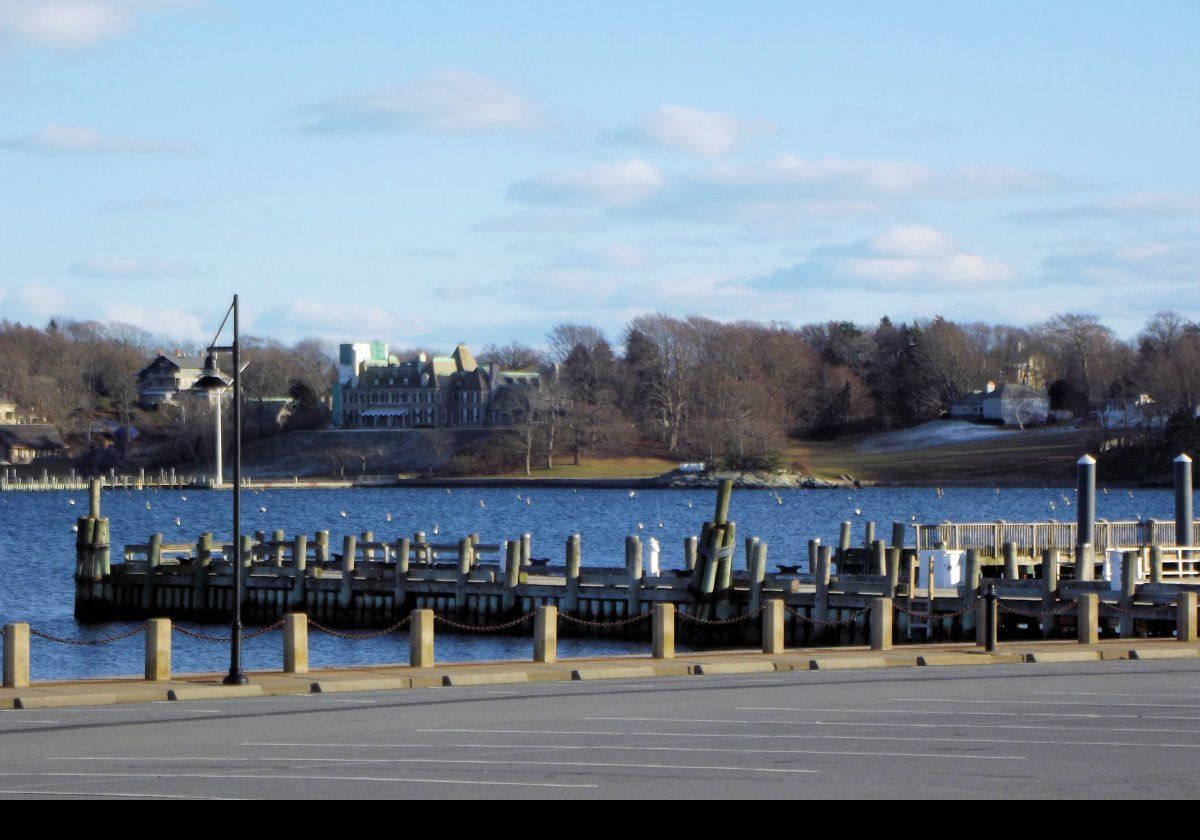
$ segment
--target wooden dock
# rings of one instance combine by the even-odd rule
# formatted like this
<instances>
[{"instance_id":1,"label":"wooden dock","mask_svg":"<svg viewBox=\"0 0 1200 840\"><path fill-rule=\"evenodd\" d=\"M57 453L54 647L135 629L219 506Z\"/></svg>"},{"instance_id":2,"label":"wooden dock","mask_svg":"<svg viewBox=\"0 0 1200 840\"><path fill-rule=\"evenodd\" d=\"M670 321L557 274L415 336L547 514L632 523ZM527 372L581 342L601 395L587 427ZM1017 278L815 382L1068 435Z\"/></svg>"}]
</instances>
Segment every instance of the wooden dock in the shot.
<instances>
[{"instance_id":1,"label":"wooden dock","mask_svg":"<svg viewBox=\"0 0 1200 840\"><path fill-rule=\"evenodd\" d=\"M1101 633L1164 635L1173 631L1176 617L1169 609L1181 591L1198 591L1197 564L1189 550L1148 544L1123 552L1123 577L1116 585L1098 575L1096 562L1080 562L1058 548L1044 548L1039 556L1019 552L1013 541L992 548L1004 561L989 564L982 545L966 549L961 583L938 587L937 576L918 569L934 560L928 549L869 540L869 547L829 546L809 541L809 568L768 567L768 544L751 536L742 540L742 568L735 569L736 524L727 520L730 486L721 487L714 518L681 545L685 568L648 575L641 538L628 536L622 565L585 565L582 535L574 534L564 544L562 564L533 560L530 533L495 544L483 544L476 534L437 543L421 532L408 536L346 535L332 544L329 530L289 536L281 531L242 536L243 592L233 592L233 543L205 532L193 543L167 543L155 533L145 543L125 545L118 562L111 562L107 520L99 516L99 486L92 483L90 516L78 520L75 614L82 621L138 620L151 617L213 623L229 621L237 597L247 622L269 626L290 613L304 613L323 626L341 628L389 628L420 608L469 626L483 627L511 623L510 632L530 632L532 622L516 620L553 605L563 620L562 635L647 638L655 605L671 605L679 616L679 637L719 644L757 643L760 632L758 618L771 600L782 604L788 645L867 644L871 609L884 597L897 620L887 622L894 640L952 641L975 638L984 624L985 589L993 583L999 606L999 632L1006 638L1052 638L1076 633L1077 615L1070 610L1082 597L1095 594ZM903 539L904 528L893 527L894 543Z\"/></svg>"}]
</instances>

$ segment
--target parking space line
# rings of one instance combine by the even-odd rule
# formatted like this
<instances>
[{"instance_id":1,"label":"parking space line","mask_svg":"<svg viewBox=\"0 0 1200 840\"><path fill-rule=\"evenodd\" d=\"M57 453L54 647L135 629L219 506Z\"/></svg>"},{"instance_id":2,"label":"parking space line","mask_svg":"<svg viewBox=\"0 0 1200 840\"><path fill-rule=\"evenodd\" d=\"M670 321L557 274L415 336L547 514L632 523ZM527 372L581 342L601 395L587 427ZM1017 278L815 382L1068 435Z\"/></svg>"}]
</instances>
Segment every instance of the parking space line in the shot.
<instances>
[{"instance_id":1,"label":"parking space line","mask_svg":"<svg viewBox=\"0 0 1200 840\"><path fill-rule=\"evenodd\" d=\"M149 778L156 779L265 780L284 780L350 782L398 782L423 784L507 786L545 788L597 788L596 784L505 781L479 778L467 779L445 779L398 777L336 776L278 774L267 771L260 773L170 773L154 772L150 775L134 773L96 772L65 772L7 773L0 772L0 776L34 778L115 778L145 780Z\"/></svg>"},{"instance_id":2,"label":"parking space line","mask_svg":"<svg viewBox=\"0 0 1200 840\"><path fill-rule=\"evenodd\" d=\"M697 723L715 723L775 726L833 726L879 728L895 728L897 724L893 722L778 720L698 719L687 719L601 716L582 718L587 721L606 722ZM1050 731L1054 732L1091 731L1057 726L1041 726L1029 724L941 723L916 723L905 720L904 727L911 729L932 729L943 730L950 727L980 729ZM1200 730L1161 729L1140 727L1105 727L1097 731L1148 734L1167 734L1200 735Z\"/></svg>"}]
</instances>

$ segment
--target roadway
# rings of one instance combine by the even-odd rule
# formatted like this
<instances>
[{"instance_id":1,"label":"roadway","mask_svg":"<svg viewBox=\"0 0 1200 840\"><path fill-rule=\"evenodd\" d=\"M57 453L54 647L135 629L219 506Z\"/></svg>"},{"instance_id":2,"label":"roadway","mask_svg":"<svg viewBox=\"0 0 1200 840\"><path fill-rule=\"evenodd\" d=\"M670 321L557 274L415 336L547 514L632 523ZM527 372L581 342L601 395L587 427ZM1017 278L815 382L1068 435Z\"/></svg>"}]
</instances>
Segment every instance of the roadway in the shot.
<instances>
[{"instance_id":1,"label":"roadway","mask_svg":"<svg viewBox=\"0 0 1200 840\"><path fill-rule=\"evenodd\" d=\"M506 685L0 712L0 798L91 797L114 798L697 798L1193 798L1200 794L1200 663L1183 661L1121 661L1082 664L883 669L853 672L793 671L772 674Z\"/></svg>"}]
</instances>

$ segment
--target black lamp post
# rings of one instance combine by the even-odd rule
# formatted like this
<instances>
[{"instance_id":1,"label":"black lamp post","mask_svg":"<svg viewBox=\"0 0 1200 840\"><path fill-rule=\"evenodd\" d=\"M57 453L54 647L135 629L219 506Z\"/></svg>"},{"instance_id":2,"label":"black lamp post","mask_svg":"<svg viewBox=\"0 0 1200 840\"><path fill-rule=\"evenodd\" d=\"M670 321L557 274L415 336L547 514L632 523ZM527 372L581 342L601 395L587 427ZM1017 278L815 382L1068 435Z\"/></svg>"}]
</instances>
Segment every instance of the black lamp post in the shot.
<instances>
[{"instance_id":1,"label":"black lamp post","mask_svg":"<svg viewBox=\"0 0 1200 840\"><path fill-rule=\"evenodd\" d=\"M207 352L203 374L191 388L196 391L219 396L228 384L219 374L216 353L232 352L234 461L233 472L233 534L234 564L233 586L234 590L229 672L223 681L225 685L244 685L249 682L242 670L242 634L241 611L243 569L242 546L240 527L241 513L241 370L239 339L239 300L236 294ZM233 337L231 345L221 346L216 344L231 314L233 318Z\"/></svg>"}]
</instances>

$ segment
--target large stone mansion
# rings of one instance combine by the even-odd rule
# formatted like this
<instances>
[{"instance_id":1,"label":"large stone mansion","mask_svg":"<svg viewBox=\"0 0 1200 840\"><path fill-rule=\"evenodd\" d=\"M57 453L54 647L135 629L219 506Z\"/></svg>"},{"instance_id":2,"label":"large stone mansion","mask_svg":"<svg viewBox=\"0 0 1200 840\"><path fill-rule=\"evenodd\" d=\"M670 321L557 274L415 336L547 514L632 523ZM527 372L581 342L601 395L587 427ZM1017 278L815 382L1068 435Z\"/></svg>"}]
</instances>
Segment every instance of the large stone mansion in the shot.
<instances>
[{"instance_id":1,"label":"large stone mansion","mask_svg":"<svg viewBox=\"0 0 1200 840\"><path fill-rule=\"evenodd\" d=\"M335 392L334 419L341 428L474 428L509 425L513 421L521 392L541 387L542 371L503 371L495 365L480 366L464 344L459 344L450 356L431 356L422 352L403 362L388 354L386 345L342 344L339 359L339 385Z\"/></svg>"}]
</instances>

